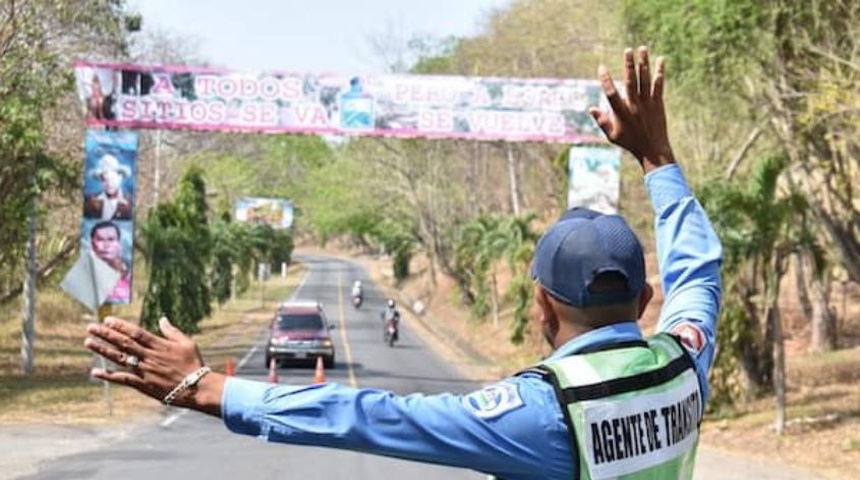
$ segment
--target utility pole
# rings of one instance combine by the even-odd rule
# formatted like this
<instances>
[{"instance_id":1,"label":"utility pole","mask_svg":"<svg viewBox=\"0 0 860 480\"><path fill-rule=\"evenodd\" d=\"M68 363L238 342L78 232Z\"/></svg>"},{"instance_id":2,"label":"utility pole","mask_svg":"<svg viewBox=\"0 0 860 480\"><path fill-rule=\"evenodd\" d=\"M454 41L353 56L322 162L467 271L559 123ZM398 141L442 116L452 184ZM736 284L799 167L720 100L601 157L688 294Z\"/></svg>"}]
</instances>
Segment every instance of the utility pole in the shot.
<instances>
[{"instance_id":1,"label":"utility pole","mask_svg":"<svg viewBox=\"0 0 860 480\"><path fill-rule=\"evenodd\" d=\"M506 143L508 166L509 172L513 214L516 216L520 216L520 194L517 170L517 163L510 143Z\"/></svg>"},{"instance_id":2,"label":"utility pole","mask_svg":"<svg viewBox=\"0 0 860 480\"><path fill-rule=\"evenodd\" d=\"M157 129L155 135L155 159L154 163L153 198L153 206L157 205L159 200L160 176L160 161L161 153L162 133L161 129Z\"/></svg>"},{"instance_id":3,"label":"utility pole","mask_svg":"<svg viewBox=\"0 0 860 480\"><path fill-rule=\"evenodd\" d=\"M26 254L26 275L23 287L23 310L21 355L22 359L22 371L24 375L29 376L33 374L34 368L34 355L33 351L35 338L35 329L34 324L37 268L36 263L37 206L38 196L36 185L36 166L34 161L31 174L31 190L30 209L28 217L28 240Z\"/></svg>"}]
</instances>

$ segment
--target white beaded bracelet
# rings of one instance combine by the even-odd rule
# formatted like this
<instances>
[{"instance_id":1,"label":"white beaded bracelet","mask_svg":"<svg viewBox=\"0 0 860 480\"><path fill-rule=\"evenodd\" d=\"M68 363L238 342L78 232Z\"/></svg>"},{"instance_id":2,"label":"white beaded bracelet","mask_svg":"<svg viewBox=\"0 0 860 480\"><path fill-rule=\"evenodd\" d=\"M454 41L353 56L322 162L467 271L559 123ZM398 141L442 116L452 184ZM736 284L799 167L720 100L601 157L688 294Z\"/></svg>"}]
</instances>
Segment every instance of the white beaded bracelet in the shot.
<instances>
[{"instance_id":1,"label":"white beaded bracelet","mask_svg":"<svg viewBox=\"0 0 860 480\"><path fill-rule=\"evenodd\" d=\"M211 368L208 366L203 366L194 372L188 375L170 392L164 397L163 402L164 404L169 406L173 404L177 397L185 391L198 383L202 377L211 372Z\"/></svg>"}]
</instances>

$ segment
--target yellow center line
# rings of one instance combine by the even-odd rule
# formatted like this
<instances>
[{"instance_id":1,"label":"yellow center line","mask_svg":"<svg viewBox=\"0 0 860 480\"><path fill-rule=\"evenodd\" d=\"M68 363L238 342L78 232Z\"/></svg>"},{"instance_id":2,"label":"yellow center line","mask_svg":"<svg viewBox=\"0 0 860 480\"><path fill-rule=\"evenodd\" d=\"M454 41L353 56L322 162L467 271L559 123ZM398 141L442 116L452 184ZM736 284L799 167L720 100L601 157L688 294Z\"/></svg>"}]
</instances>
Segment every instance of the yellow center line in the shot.
<instances>
[{"instance_id":1,"label":"yellow center line","mask_svg":"<svg viewBox=\"0 0 860 480\"><path fill-rule=\"evenodd\" d=\"M348 371L349 383L352 387L357 387L357 382L355 374L350 346L347 339L344 302L343 293L342 272L338 272L338 289L339 319L341 338L345 353Z\"/></svg>"}]
</instances>

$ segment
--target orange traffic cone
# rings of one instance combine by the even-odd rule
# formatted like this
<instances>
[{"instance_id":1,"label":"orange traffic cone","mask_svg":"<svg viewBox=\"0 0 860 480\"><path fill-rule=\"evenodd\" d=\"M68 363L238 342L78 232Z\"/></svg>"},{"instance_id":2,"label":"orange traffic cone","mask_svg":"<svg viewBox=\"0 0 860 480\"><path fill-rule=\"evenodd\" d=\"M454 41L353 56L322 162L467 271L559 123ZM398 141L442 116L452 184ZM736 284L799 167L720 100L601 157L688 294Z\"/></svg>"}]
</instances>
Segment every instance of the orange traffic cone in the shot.
<instances>
[{"instance_id":1,"label":"orange traffic cone","mask_svg":"<svg viewBox=\"0 0 860 480\"><path fill-rule=\"evenodd\" d=\"M323 357L319 356L318 355L317 359L314 378L314 383L323 383L326 381L325 376Z\"/></svg>"},{"instance_id":2,"label":"orange traffic cone","mask_svg":"<svg viewBox=\"0 0 860 480\"><path fill-rule=\"evenodd\" d=\"M277 368L277 361L273 357L270 361L270 365L268 379L270 383L279 383L278 373Z\"/></svg>"},{"instance_id":3,"label":"orange traffic cone","mask_svg":"<svg viewBox=\"0 0 860 480\"><path fill-rule=\"evenodd\" d=\"M233 358L231 357L226 360L225 369L225 375L228 376L234 376L235 374L235 366Z\"/></svg>"}]
</instances>

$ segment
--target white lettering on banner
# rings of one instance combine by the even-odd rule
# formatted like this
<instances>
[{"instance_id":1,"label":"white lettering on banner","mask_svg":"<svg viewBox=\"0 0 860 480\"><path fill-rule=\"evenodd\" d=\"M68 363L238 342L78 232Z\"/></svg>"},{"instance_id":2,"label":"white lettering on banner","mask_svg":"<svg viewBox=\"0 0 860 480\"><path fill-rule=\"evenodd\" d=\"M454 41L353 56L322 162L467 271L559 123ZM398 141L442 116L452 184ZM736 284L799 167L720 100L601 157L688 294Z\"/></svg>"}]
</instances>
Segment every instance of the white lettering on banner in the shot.
<instances>
[{"instance_id":1,"label":"white lettering on banner","mask_svg":"<svg viewBox=\"0 0 860 480\"><path fill-rule=\"evenodd\" d=\"M682 374L683 381L678 388L666 392L635 396L621 401L599 400L583 403L586 443L586 459L591 477L596 480L613 478L666 462L682 454L692 447L698 436L698 425L702 405L696 374L691 370Z\"/></svg>"},{"instance_id":2,"label":"white lettering on banner","mask_svg":"<svg viewBox=\"0 0 860 480\"><path fill-rule=\"evenodd\" d=\"M505 85L503 89L502 105L506 107L527 107L557 110L574 106L579 109L588 108L583 100L585 97L583 89L579 88L520 85Z\"/></svg>"},{"instance_id":3,"label":"white lettering on banner","mask_svg":"<svg viewBox=\"0 0 860 480\"><path fill-rule=\"evenodd\" d=\"M487 134L494 134L535 135L539 134L548 135L563 135L565 128L564 118L561 114L530 112L482 111L469 112L468 116L470 131Z\"/></svg>"},{"instance_id":4,"label":"white lettering on banner","mask_svg":"<svg viewBox=\"0 0 860 480\"><path fill-rule=\"evenodd\" d=\"M206 99L219 98L226 100L240 99L245 100L252 100L261 99L269 101L280 100L294 100L302 97L302 79L296 77L276 78L272 76L267 76L260 79L225 75L210 75L200 74L194 80L195 91L198 97Z\"/></svg>"},{"instance_id":5,"label":"white lettering on banner","mask_svg":"<svg viewBox=\"0 0 860 480\"><path fill-rule=\"evenodd\" d=\"M346 134L406 138L453 138L462 139L606 144L605 137L588 115L588 109L606 103L598 81L579 79L540 79L430 75L361 75L217 70L184 66L136 65L76 62L75 68L79 97L86 107L94 78L115 78L120 92L109 115L96 115L90 110L86 123L120 128L225 131L241 130L268 133Z\"/></svg>"}]
</instances>

